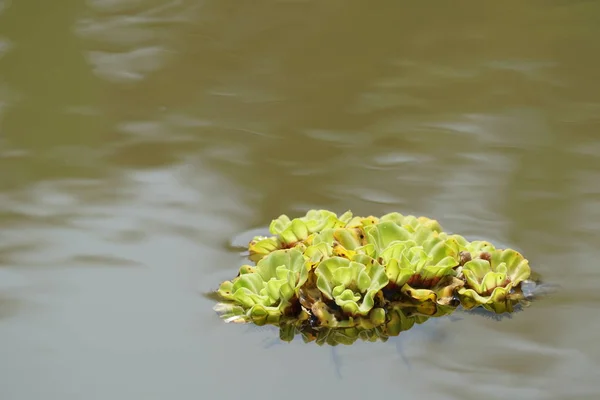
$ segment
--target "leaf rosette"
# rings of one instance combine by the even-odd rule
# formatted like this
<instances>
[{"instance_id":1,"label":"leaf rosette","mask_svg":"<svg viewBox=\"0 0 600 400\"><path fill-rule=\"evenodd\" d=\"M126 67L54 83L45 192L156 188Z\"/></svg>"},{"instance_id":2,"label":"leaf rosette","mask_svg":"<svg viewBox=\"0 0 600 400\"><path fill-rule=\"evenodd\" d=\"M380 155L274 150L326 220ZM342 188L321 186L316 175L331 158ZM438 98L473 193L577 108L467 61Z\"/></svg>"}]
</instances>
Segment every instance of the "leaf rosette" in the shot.
<instances>
[{"instance_id":1,"label":"leaf rosette","mask_svg":"<svg viewBox=\"0 0 600 400\"><path fill-rule=\"evenodd\" d=\"M278 249L292 248L299 244L310 245L315 234L330 229L339 228L345 226L352 218L352 213L348 211L339 217L335 213L325 210L310 210L305 216L297 218L291 219L286 215L282 215L275 219L270 223L269 230L273 236L268 237L260 236L255 237L249 244L250 260L257 262L269 253Z\"/></svg>"},{"instance_id":2,"label":"leaf rosette","mask_svg":"<svg viewBox=\"0 0 600 400\"><path fill-rule=\"evenodd\" d=\"M306 281L308 277L308 260L299 250L293 249L277 250L272 252L258 262L255 268L245 266L241 266L239 276L232 281L226 281L222 283L218 291L220 296L231 303L227 304L223 303L218 310L231 321L245 322L251 321L259 325L276 322L291 304L291 300L297 295L297 291Z\"/></svg>"},{"instance_id":3,"label":"leaf rosette","mask_svg":"<svg viewBox=\"0 0 600 400\"><path fill-rule=\"evenodd\" d=\"M300 241L306 240L311 234L328 229L340 228L346 225L352 217L352 212L347 212L339 217L333 212L325 210L311 210L303 217L291 219L287 215L282 215L278 218L272 221L269 228L270 232L274 235L285 245L290 245Z\"/></svg>"},{"instance_id":4,"label":"leaf rosette","mask_svg":"<svg viewBox=\"0 0 600 400\"><path fill-rule=\"evenodd\" d=\"M513 249L499 250L494 249L490 252L484 251L479 253L479 257L465 263L462 270L465 280L465 286L457 291L465 310L479 305L496 312L506 312L507 302L510 298L513 288L529 278L531 273L528 261L519 253ZM490 249L488 245L486 250Z\"/></svg>"},{"instance_id":5,"label":"leaf rosette","mask_svg":"<svg viewBox=\"0 0 600 400\"><path fill-rule=\"evenodd\" d=\"M269 227L272 237L257 236L248 244L250 258L257 266L242 265L236 278L222 283L218 291L222 301L214 307L226 321L279 325L282 340L290 340L297 334L301 334L305 341L314 341L319 344L349 344L357 340L384 340L431 318L451 314L460 303L466 310L480 306L495 313L511 312L516 304L527 297L520 283L530 279L531 272L528 261L519 253L510 249L500 250L488 241L469 241L462 236L444 232L437 220L398 213L385 214L381 217L357 217L349 211L339 216L327 210L311 210L303 217L291 219L284 214L272 221Z\"/></svg>"},{"instance_id":6,"label":"leaf rosette","mask_svg":"<svg viewBox=\"0 0 600 400\"><path fill-rule=\"evenodd\" d=\"M351 316L366 316L375 305L375 296L389 281L386 275L384 267L378 263L371 263L367 265L341 257L334 256L323 261L317 266L314 272L317 277L316 285L326 298L333 301L347 314Z\"/></svg>"}]
</instances>

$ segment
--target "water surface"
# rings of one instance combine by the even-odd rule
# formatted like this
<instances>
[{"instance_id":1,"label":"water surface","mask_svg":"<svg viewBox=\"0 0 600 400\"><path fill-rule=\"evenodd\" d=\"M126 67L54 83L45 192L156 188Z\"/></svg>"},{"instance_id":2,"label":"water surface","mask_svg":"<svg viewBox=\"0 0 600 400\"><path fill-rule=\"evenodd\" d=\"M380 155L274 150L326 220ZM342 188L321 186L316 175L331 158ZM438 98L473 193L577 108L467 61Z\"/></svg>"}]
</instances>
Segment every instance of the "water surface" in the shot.
<instances>
[{"instance_id":1,"label":"water surface","mask_svg":"<svg viewBox=\"0 0 600 400\"><path fill-rule=\"evenodd\" d=\"M69 0L60 2L0 1L0 344L0 396L4 399L126 399L271 398L415 396L431 399L597 399L600 392L599 304L600 146L599 3L587 1L563 1L466 4L383 2L376 7L359 1L239 1ZM263 227L280 214L299 215L311 207L376 215L392 211L435 217L448 230L520 249L546 281L562 283L562 291L501 322L472 315L432 321L385 343L365 343L333 349L304 343L278 344L276 331L223 324L212 311L213 302L202 295L234 276L243 259L230 242L245 232Z\"/></svg>"}]
</instances>

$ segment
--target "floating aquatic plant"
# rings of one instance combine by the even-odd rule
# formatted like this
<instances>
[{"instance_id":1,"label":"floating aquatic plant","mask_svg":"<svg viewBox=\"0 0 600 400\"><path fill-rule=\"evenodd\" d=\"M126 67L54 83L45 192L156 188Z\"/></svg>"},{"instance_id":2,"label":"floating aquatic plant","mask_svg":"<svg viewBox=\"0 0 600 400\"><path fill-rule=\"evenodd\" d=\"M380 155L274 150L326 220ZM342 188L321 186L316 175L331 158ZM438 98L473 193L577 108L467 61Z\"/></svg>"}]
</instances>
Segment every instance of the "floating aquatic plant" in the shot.
<instances>
[{"instance_id":1,"label":"floating aquatic plant","mask_svg":"<svg viewBox=\"0 0 600 400\"><path fill-rule=\"evenodd\" d=\"M301 335L305 341L321 344L349 344L357 340L384 340L431 318L450 314L458 307L470 310L480 307L497 314L509 312L527 299L520 289L521 283L530 281L531 270L527 259L513 249L497 249L487 241L469 241L459 235L445 233L438 222L428 218L392 213L379 217L356 217L349 211L339 216L327 210L311 210L303 217L291 219L284 214L271 222L269 229L272 236L258 236L249 242L249 257L256 265L243 265L234 279L222 283L217 291L220 301L214 308L227 322L279 325L281 340L292 340L295 335Z\"/></svg>"}]
</instances>

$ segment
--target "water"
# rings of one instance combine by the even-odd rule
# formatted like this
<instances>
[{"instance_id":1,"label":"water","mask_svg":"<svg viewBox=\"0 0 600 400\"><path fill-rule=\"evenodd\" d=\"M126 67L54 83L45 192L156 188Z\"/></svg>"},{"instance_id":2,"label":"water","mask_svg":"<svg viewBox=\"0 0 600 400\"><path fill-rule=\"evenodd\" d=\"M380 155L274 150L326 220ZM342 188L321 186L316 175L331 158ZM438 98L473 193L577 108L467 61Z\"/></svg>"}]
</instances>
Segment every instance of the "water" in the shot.
<instances>
[{"instance_id":1,"label":"water","mask_svg":"<svg viewBox=\"0 0 600 400\"><path fill-rule=\"evenodd\" d=\"M125 399L272 398L418 396L433 399L597 399L600 393L599 296L600 157L599 2L565 1L466 4L385 2L375 7L364 2L330 1L208 1L104 0L45 2L0 0L0 398L5 399ZM270 346L277 332L223 324L212 311L213 302L203 295L234 275L243 259L230 242L251 229L261 229L281 213L296 215L314 207L365 215L399 211L437 218L447 230L519 249L546 281L561 283L562 291L501 322L465 314L458 320L431 321L387 343L363 343L333 350L298 341Z\"/></svg>"}]
</instances>

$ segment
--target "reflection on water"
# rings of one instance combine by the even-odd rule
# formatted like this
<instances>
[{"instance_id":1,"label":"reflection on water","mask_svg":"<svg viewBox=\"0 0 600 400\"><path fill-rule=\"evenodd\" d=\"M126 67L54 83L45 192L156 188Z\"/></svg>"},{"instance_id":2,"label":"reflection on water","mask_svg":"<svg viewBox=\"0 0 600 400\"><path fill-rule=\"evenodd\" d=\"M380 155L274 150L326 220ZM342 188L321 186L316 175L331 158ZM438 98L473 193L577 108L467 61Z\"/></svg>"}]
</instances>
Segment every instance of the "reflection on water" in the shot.
<instances>
[{"instance_id":1,"label":"reflection on water","mask_svg":"<svg viewBox=\"0 0 600 400\"><path fill-rule=\"evenodd\" d=\"M250 389L266 375L274 394L284 390L293 398L306 395L289 391L309 369L315 386L327 382L321 395L388 395L398 390L432 399L465 398L595 399L600 391L596 372L600 351L592 333L600 329L597 304L600 207L598 116L598 3L586 1L471 5L467 10L453 5L387 4L374 8L360 2L275 1L247 4L230 1L70 1L60 3L0 1L0 336L0 394L6 399L153 398L196 398L210 393L226 398L265 396ZM449 230L522 250L547 282L560 282L563 290L502 322L465 314L463 319L404 333L401 358L392 343L357 344L338 351L339 381L329 350L296 342L264 349L271 332L248 334L241 328L223 324L212 311L212 302L201 296L233 273L243 256L228 243L242 232L261 227L281 213L300 214L310 207L377 215L392 211L431 216ZM358 379L368 379L369 385L346 385Z\"/></svg>"}]
</instances>

